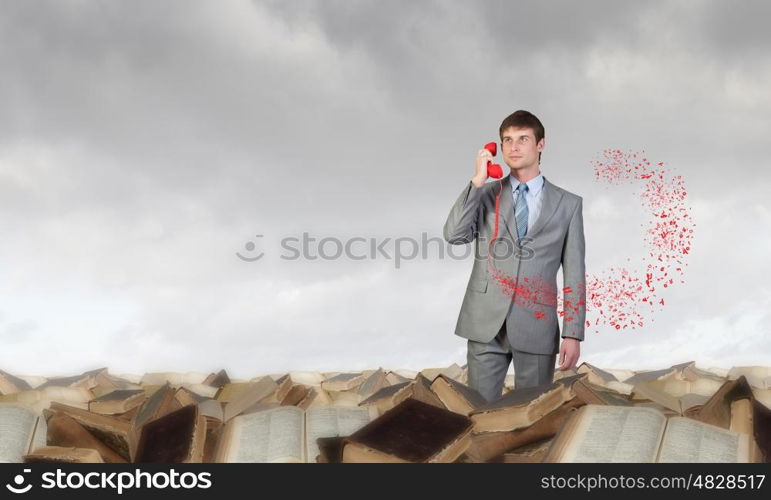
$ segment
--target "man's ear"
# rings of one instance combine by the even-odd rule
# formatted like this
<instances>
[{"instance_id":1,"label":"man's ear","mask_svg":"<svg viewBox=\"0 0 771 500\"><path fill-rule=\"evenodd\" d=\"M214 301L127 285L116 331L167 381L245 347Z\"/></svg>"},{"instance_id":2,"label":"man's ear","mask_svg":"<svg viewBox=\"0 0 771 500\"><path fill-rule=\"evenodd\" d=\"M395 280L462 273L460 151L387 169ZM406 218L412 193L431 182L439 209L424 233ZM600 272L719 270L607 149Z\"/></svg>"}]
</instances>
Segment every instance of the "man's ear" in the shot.
<instances>
[{"instance_id":1,"label":"man's ear","mask_svg":"<svg viewBox=\"0 0 771 500\"><path fill-rule=\"evenodd\" d=\"M545 138L543 138L538 142L537 147L537 148L539 152L543 150L545 147Z\"/></svg>"}]
</instances>

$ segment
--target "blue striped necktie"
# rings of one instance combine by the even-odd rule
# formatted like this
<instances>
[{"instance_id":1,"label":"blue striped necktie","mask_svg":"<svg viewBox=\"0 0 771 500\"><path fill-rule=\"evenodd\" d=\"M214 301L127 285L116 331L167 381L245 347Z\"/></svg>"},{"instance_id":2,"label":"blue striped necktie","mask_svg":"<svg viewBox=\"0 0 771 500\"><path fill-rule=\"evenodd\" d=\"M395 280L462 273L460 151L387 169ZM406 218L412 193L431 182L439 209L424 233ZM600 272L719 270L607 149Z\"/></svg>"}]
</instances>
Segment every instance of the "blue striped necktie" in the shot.
<instances>
[{"instance_id":1,"label":"blue striped necktie","mask_svg":"<svg viewBox=\"0 0 771 500\"><path fill-rule=\"evenodd\" d=\"M517 196L515 211L516 226L519 240L521 240L526 235L528 227L528 208L525 195L528 190L528 187L526 183L520 183L517 188L519 192Z\"/></svg>"}]
</instances>

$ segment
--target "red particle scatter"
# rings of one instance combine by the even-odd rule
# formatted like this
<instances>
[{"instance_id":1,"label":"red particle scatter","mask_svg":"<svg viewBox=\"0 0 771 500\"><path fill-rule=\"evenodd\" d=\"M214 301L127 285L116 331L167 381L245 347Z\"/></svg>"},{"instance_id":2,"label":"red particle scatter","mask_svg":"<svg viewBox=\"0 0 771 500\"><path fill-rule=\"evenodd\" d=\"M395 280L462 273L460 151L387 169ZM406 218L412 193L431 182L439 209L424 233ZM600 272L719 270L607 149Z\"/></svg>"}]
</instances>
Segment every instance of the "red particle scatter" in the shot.
<instances>
[{"instance_id":1,"label":"red particle scatter","mask_svg":"<svg viewBox=\"0 0 771 500\"><path fill-rule=\"evenodd\" d=\"M593 163L595 179L613 185L631 183L641 187L639 197L642 209L648 214L648 223L644 227L643 243L647 252L637 269L615 268L587 277L587 315L598 332L600 327L607 325L619 330L644 326L646 318L652 316L654 304L664 306L664 299L656 293L657 284L666 289L674 283L672 273L682 279L684 266L683 256L690 253L695 225L687 201L687 192L682 176L677 175L660 160L652 167L644 152L625 153L618 149L606 149Z\"/></svg>"},{"instance_id":2,"label":"red particle scatter","mask_svg":"<svg viewBox=\"0 0 771 500\"><path fill-rule=\"evenodd\" d=\"M682 279L686 263L683 256L690 253L695 225L687 202L687 192L681 175L676 175L659 160L653 167L643 152L627 154L618 149L607 149L602 152L602 158L593 162L595 179L614 185L632 183L642 187L639 196L641 207L648 216L648 223L644 227L643 244L647 253L637 267L632 269L612 267L595 275L587 275L587 283L577 285L578 291L569 286L563 287L561 297L550 283L538 276L513 277L496 269L488 254L488 269L501 291L512 299L519 306L532 309L535 319L542 320L550 318L540 307L544 305L556 306L558 316L569 322L586 310L586 327L593 326L598 333L606 325L618 331L643 327L648 320L653 321L653 308L656 304L664 306L664 299L657 294L657 284L666 289L675 282L669 275L673 274ZM502 183L495 199L496 219L493 237L490 243L490 249L498 235L499 208Z\"/></svg>"}]
</instances>

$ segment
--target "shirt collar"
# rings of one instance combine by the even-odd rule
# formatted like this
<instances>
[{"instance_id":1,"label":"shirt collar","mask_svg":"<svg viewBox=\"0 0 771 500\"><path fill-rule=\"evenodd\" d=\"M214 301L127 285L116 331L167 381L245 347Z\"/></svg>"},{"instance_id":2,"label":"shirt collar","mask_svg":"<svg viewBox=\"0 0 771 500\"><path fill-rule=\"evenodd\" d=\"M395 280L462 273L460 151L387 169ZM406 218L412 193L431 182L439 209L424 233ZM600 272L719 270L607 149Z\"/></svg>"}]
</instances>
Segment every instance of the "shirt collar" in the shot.
<instances>
[{"instance_id":1,"label":"shirt collar","mask_svg":"<svg viewBox=\"0 0 771 500\"><path fill-rule=\"evenodd\" d=\"M529 191L532 196L537 196L542 188L544 184L544 177L540 172L539 175L532 179L526 182ZM512 191L516 190L520 182L509 174Z\"/></svg>"}]
</instances>

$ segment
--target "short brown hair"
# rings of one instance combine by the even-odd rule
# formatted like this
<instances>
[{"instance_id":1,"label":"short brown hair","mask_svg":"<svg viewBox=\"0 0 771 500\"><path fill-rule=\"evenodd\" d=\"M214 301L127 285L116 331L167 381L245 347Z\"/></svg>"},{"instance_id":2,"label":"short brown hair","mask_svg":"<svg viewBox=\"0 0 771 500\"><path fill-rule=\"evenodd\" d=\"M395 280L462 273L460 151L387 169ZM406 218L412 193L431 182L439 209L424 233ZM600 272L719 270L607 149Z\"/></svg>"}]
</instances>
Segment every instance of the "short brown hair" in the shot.
<instances>
[{"instance_id":1,"label":"short brown hair","mask_svg":"<svg viewBox=\"0 0 771 500\"><path fill-rule=\"evenodd\" d=\"M503 131L511 127L516 129L523 128L529 128L533 130L536 139L536 143L545 137L545 130L541 122L536 116L529 112L524 110L518 110L505 118L501 124L499 130L499 136L502 142L502 135ZM539 152L539 162L541 155Z\"/></svg>"}]
</instances>

